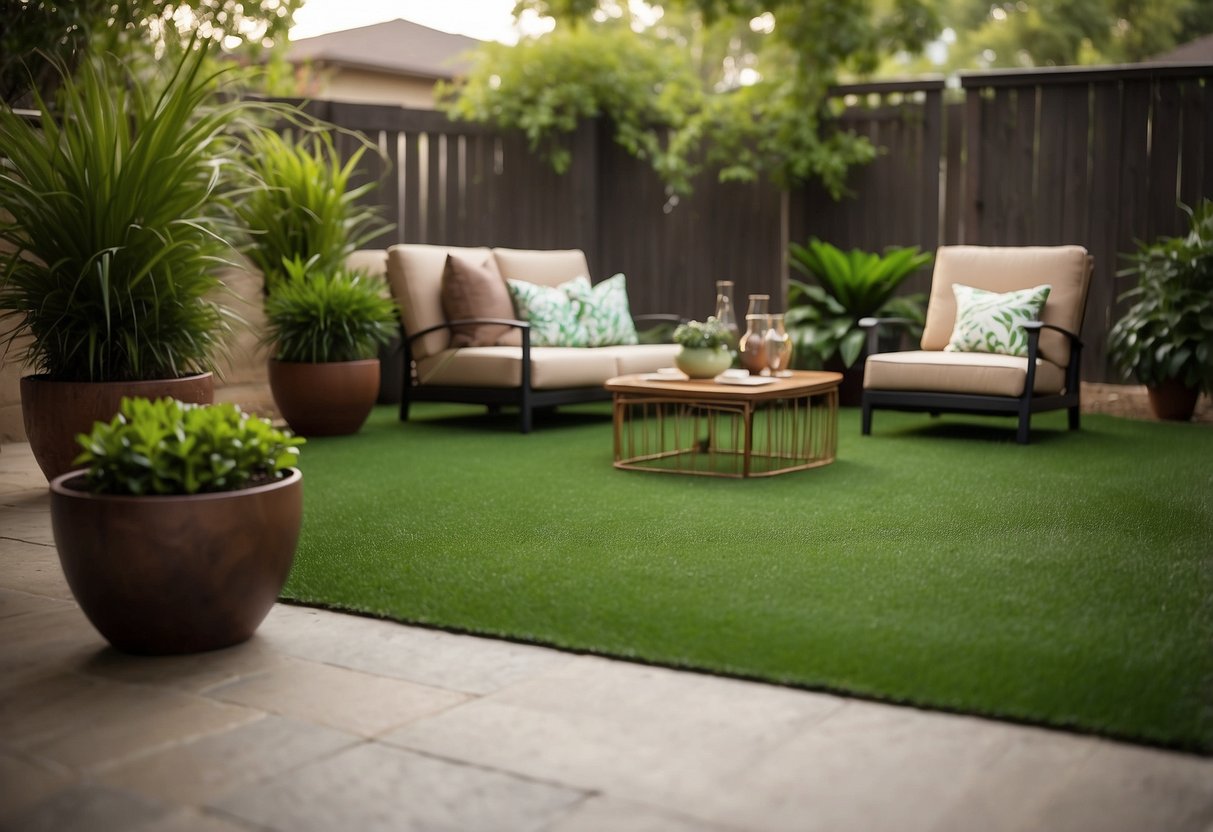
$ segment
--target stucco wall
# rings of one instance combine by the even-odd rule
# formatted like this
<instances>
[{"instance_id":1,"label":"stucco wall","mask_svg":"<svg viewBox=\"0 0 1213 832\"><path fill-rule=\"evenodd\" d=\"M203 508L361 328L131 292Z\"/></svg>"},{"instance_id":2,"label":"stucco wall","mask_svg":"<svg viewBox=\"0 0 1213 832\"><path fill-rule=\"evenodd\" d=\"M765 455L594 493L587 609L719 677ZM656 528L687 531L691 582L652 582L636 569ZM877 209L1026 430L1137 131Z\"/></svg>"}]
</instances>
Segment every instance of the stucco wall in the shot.
<instances>
[{"instance_id":1,"label":"stucco wall","mask_svg":"<svg viewBox=\"0 0 1213 832\"><path fill-rule=\"evenodd\" d=\"M324 68L316 82L317 89L308 93L313 97L336 101L381 104L393 104L410 108L433 109L434 103L433 91L434 83L432 79L413 78L371 71L341 67L342 68Z\"/></svg>"}]
</instances>

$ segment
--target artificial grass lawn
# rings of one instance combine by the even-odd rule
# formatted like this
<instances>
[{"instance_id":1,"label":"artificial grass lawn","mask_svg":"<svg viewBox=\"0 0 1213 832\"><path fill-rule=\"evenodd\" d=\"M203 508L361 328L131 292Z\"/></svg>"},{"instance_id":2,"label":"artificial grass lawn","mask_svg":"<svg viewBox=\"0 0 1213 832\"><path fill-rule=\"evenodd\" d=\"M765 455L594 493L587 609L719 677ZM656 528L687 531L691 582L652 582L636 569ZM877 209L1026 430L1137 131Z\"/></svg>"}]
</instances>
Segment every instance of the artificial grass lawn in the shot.
<instances>
[{"instance_id":1,"label":"artificial grass lawn","mask_svg":"<svg viewBox=\"0 0 1213 832\"><path fill-rule=\"evenodd\" d=\"M931 707L1066 727L1208 753L1213 739L1213 429L1086 416L1082 432L1066 432L1063 412L1037 416L1030 447L1013 444L1014 420L876 413L873 437L860 437L856 410L841 411L838 459L832 466L766 479L743 481L614 470L609 405L563 409L520 436L512 413L490 418L478 407L421 405L407 424L398 423L393 407L379 407L358 436L311 440L302 450L306 517L285 598L446 628Z\"/></svg>"}]
</instances>

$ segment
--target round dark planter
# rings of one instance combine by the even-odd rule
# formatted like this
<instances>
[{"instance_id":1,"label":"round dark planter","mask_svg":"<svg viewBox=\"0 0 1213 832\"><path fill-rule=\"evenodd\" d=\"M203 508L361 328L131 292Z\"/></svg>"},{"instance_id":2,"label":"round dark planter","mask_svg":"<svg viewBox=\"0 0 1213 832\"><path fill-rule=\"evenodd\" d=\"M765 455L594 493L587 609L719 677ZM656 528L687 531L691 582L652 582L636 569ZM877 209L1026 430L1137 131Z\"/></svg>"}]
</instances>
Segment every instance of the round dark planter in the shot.
<instances>
[{"instance_id":1,"label":"round dark planter","mask_svg":"<svg viewBox=\"0 0 1213 832\"><path fill-rule=\"evenodd\" d=\"M1194 413L1200 390L1195 387L1190 387L1175 379L1168 379L1159 385L1147 387L1147 392L1152 411L1159 420L1189 421Z\"/></svg>"},{"instance_id":2,"label":"round dark planter","mask_svg":"<svg viewBox=\"0 0 1213 832\"><path fill-rule=\"evenodd\" d=\"M136 654L178 654L216 649L247 641L268 613L289 575L302 520L302 475L294 468L285 479L239 491L179 496L126 496L94 494L80 489L84 480L80 471L62 475L51 482L52 528L63 571L76 600L97 630L117 649Z\"/></svg>"},{"instance_id":3,"label":"round dark planter","mask_svg":"<svg viewBox=\"0 0 1213 832\"><path fill-rule=\"evenodd\" d=\"M117 412L123 397L143 397L153 399L169 396L188 403L208 404L213 402L214 394L213 376L210 372L173 379L115 382L58 381L42 375L25 376L20 381L22 411L26 435L35 458L47 479L51 480L75 468L73 461L82 451L74 439L79 433L89 433L96 421L110 421Z\"/></svg>"},{"instance_id":4,"label":"round dark planter","mask_svg":"<svg viewBox=\"0 0 1213 832\"><path fill-rule=\"evenodd\" d=\"M327 436L353 434L361 428L374 405L379 391L380 365L378 358L356 361L319 363L285 362L271 359L269 363L269 382L275 402L281 414L295 433L304 436Z\"/></svg>"}]
</instances>

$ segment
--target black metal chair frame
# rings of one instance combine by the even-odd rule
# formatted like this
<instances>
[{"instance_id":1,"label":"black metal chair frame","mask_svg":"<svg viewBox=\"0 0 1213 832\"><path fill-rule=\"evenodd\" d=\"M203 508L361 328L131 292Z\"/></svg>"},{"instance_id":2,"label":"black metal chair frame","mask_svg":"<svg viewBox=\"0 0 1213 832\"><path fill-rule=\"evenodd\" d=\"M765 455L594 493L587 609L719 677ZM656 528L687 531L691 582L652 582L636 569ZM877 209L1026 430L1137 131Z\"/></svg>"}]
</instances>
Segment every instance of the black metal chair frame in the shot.
<instances>
[{"instance_id":1,"label":"black metal chair frame","mask_svg":"<svg viewBox=\"0 0 1213 832\"><path fill-rule=\"evenodd\" d=\"M476 318L444 322L410 335L402 328L404 357L399 421L408 421L411 402L439 402L483 404L493 413L503 406L518 406L520 413L520 433L529 433L533 426L534 409L586 402L610 400L611 394L602 386L539 390L533 389L531 381L530 323L519 320L491 318ZM420 384L415 372L412 345L416 340L434 332L468 324L495 324L520 330L522 337L521 376L520 385L513 387L485 387ZM633 315L634 322L675 323L683 320L680 316L662 313Z\"/></svg>"},{"instance_id":2,"label":"black metal chair frame","mask_svg":"<svg viewBox=\"0 0 1213 832\"><path fill-rule=\"evenodd\" d=\"M865 387L862 396L862 435L870 435L873 410L880 409L930 413L934 415L944 412L963 412L984 415L1014 415L1018 417L1016 441L1025 445L1029 443L1031 413L1067 408L1069 430L1077 430L1080 426L1080 375L1082 343L1078 335L1060 327L1036 321L1023 324L1028 338L1027 371L1024 392L1017 397L891 390L870 390ZM1043 329L1058 331L1069 339L1071 349L1069 362L1065 369L1065 393L1037 395L1034 391L1039 338ZM863 318L858 324L868 332L868 354L878 353L878 332L882 325L904 325L911 322L902 318Z\"/></svg>"}]
</instances>

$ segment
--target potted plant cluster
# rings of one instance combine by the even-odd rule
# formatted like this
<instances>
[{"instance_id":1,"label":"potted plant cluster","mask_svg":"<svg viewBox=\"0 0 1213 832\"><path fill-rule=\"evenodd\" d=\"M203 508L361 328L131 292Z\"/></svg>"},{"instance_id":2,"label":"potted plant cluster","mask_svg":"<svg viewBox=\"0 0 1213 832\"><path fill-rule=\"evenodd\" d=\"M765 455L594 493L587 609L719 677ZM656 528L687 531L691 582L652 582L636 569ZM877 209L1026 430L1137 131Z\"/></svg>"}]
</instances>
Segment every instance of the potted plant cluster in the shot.
<instances>
[{"instance_id":1,"label":"potted plant cluster","mask_svg":"<svg viewBox=\"0 0 1213 832\"><path fill-rule=\"evenodd\" d=\"M831 369L845 374L839 395L841 403L858 403L862 385L862 363L866 334L859 324L860 319L871 316L904 318L920 334L925 315L923 295L893 296L906 278L932 261L933 256L915 247L890 247L883 255L859 250L843 251L814 237L804 246L792 242L789 247L789 264L814 281L816 285L793 279L789 283L785 321L794 344L793 366L803 369Z\"/></svg>"},{"instance_id":2,"label":"potted plant cluster","mask_svg":"<svg viewBox=\"0 0 1213 832\"><path fill-rule=\"evenodd\" d=\"M690 378L712 378L730 367L733 359L731 349L733 338L732 333L712 315L705 322L691 321L678 325L673 334L673 341L681 347L675 358L675 365Z\"/></svg>"},{"instance_id":3,"label":"potted plant cluster","mask_svg":"<svg viewBox=\"0 0 1213 832\"><path fill-rule=\"evenodd\" d=\"M388 342L397 332L398 322L395 304L385 296L384 281L342 268L318 270L313 262L287 261L285 279L278 280L264 304L267 326L265 341L274 349L269 364L269 380L274 399L283 417L295 432L307 436L345 435L359 431L377 399L380 381L380 362L376 354L379 346Z\"/></svg>"},{"instance_id":4,"label":"potted plant cluster","mask_svg":"<svg viewBox=\"0 0 1213 832\"><path fill-rule=\"evenodd\" d=\"M1123 373L1132 375L1146 385L1152 409L1159 419L1190 420L1200 391L1213 392L1213 200L1206 199L1193 210L1185 208L1190 217L1190 228L1185 236L1163 238L1149 244L1142 243L1136 252L1128 256L1131 265L1119 274L1136 278L1138 283L1119 298L1131 303L1109 333L1110 358Z\"/></svg>"},{"instance_id":5,"label":"potted plant cluster","mask_svg":"<svg viewBox=\"0 0 1213 832\"><path fill-rule=\"evenodd\" d=\"M76 451L74 436L89 429L95 420L111 418L124 395L169 396L201 403L213 400L212 354L229 329L229 315L214 299L220 283L216 270L236 238L230 210L234 179L228 174L240 166L237 127L248 123L249 106L233 97L218 98L224 70L209 72L206 46L188 50L161 80L135 79L114 56L84 60L74 75L64 70L54 103L37 99L41 115L33 119L0 104L0 144L6 161L0 171L0 295L6 347L34 372L20 381L24 424L36 459L49 480L69 469Z\"/></svg>"},{"instance_id":6,"label":"potted plant cluster","mask_svg":"<svg viewBox=\"0 0 1213 832\"><path fill-rule=\"evenodd\" d=\"M74 461L85 469L62 474L51 481L51 513L54 538L66 579L80 606L98 631L117 648L131 653L156 654L193 652L225 647L248 639L272 607L289 573L302 519L302 477L295 465L302 442L231 404L202 406L169 399L126 398L112 421L98 422L90 433L77 437L85 451Z\"/></svg>"},{"instance_id":7,"label":"potted plant cluster","mask_svg":"<svg viewBox=\"0 0 1213 832\"><path fill-rule=\"evenodd\" d=\"M360 147L343 162L328 133L307 131L299 138L269 133L255 137L250 165L257 185L237 209L248 230L247 257L262 272L268 330L265 341L273 351L269 363L269 379L276 406L296 432L306 435L340 435L359 431L381 391L379 348L398 335L398 315L382 280L348 271L344 263L350 253L391 228L379 221L375 211L358 206L357 201L374 183L351 188L351 180L367 145Z\"/></svg>"}]
</instances>

